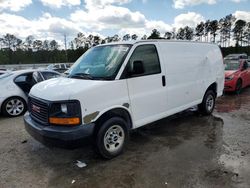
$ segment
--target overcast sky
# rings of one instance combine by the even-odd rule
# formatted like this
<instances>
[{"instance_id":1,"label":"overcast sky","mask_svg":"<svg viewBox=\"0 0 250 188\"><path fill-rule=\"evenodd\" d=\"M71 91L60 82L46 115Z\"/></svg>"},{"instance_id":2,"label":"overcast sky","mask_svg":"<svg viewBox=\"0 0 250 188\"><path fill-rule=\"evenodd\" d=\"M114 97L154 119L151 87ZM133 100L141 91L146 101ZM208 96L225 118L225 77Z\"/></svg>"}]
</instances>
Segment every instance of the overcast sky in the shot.
<instances>
[{"instance_id":1,"label":"overcast sky","mask_svg":"<svg viewBox=\"0 0 250 188\"><path fill-rule=\"evenodd\" d=\"M79 32L86 34L98 34L101 36L112 36L115 34L123 35L127 33L141 35L150 33L152 29L156 28L163 33L175 27L176 28L187 25L193 27L198 23L210 19L219 19L229 14L233 14L238 18L250 21L250 0L0 0L0 36L9 33L14 34L22 39L29 35L33 35L37 38L50 40L55 39L59 41L63 41L63 35L66 34L69 38L73 38Z\"/></svg>"}]
</instances>

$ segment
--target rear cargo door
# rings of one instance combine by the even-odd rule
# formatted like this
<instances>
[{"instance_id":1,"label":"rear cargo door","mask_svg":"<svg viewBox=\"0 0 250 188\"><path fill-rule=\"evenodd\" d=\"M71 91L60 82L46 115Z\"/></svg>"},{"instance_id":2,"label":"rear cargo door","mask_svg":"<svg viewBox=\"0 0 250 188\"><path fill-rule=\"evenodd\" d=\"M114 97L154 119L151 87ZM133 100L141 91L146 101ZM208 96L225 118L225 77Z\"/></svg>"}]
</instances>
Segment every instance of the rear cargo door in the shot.
<instances>
[{"instance_id":1,"label":"rear cargo door","mask_svg":"<svg viewBox=\"0 0 250 188\"><path fill-rule=\"evenodd\" d=\"M160 117L166 112L167 100L166 86L165 75L165 68L162 67L158 53L157 48L154 44L144 44L136 47L133 52L127 65L125 72L131 70L134 65L134 61L139 61L143 63L144 72L141 74L136 74L130 73L126 75L131 107L134 124L134 127L138 127L145 124L156 120Z\"/></svg>"}]
</instances>

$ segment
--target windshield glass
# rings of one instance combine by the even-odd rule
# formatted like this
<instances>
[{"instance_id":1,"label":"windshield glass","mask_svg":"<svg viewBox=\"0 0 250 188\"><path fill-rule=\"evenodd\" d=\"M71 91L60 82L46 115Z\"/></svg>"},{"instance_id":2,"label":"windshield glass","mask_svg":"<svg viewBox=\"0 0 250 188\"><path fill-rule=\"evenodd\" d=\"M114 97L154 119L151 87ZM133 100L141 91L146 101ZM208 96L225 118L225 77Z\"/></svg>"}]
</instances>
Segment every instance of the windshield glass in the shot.
<instances>
[{"instance_id":1,"label":"windshield glass","mask_svg":"<svg viewBox=\"0 0 250 188\"><path fill-rule=\"evenodd\" d=\"M225 61L225 70L238 70L240 67L240 63L237 61Z\"/></svg>"},{"instance_id":2,"label":"windshield glass","mask_svg":"<svg viewBox=\"0 0 250 188\"><path fill-rule=\"evenodd\" d=\"M226 57L225 56L225 60L239 60L239 57L234 55L230 55Z\"/></svg>"},{"instance_id":3,"label":"windshield glass","mask_svg":"<svg viewBox=\"0 0 250 188\"><path fill-rule=\"evenodd\" d=\"M67 76L73 78L92 79L105 79L109 80L114 79L120 68L130 49L131 45L109 45L105 46L99 46L92 48L89 50L79 58L69 71L69 76Z\"/></svg>"},{"instance_id":4,"label":"windshield glass","mask_svg":"<svg viewBox=\"0 0 250 188\"><path fill-rule=\"evenodd\" d=\"M225 60L237 60L242 59L246 59L249 57L246 55L241 55L237 54L239 55L235 54L231 54L233 55L229 55L225 57Z\"/></svg>"}]
</instances>

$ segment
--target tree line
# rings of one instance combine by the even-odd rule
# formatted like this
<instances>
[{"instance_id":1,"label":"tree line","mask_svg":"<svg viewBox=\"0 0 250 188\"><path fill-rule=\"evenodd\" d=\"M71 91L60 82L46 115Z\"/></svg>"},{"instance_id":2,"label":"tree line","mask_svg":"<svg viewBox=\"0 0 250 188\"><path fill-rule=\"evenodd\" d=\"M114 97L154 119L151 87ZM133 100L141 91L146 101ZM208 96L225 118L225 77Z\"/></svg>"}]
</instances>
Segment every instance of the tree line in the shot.
<instances>
[{"instance_id":1,"label":"tree line","mask_svg":"<svg viewBox=\"0 0 250 188\"><path fill-rule=\"evenodd\" d=\"M175 28L171 31L167 31L162 34L156 29L153 29L151 34L149 36L145 35L140 38L135 34L131 35L127 33L123 36L116 35L103 38L97 35L89 35L87 36L80 32L71 42L67 42L67 38L65 35L65 44L60 46L56 40L42 40L36 39L32 36L29 36L22 40L12 34L7 34L0 38L0 64L38 63L50 63L69 62L73 62L88 49L99 44L121 41L135 40L140 39L144 40L151 39L180 40L187 40L218 43L222 49L224 55L235 52L248 52L250 56L250 22L239 19L237 20L234 16L230 14L219 20L208 20L204 22L201 22L194 28L188 26L182 27L177 30Z\"/></svg>"}]
</instances>

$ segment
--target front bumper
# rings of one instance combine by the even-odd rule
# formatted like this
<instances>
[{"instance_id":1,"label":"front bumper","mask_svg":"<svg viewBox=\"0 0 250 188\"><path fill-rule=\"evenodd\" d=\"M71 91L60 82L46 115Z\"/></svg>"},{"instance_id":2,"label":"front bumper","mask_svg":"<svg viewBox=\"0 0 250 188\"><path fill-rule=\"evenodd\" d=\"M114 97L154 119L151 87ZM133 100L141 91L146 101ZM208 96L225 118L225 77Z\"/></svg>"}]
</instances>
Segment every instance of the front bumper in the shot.
<instances>
[{"instance_id":1,"label":"front bumper","mask_svg":"<svg viewBox=\"0 0 250 188\"><path fill-rule=\"evenodd\" d=\"M30 116L28 112L24 115L24 118L25 128L28 133L37 140L45 145L49 146L53 146L63 148L67 148L69 149L76 148L87 143L91 140L94 130L94 124L89 124L71 127L59 126L45 126L41 125L33 120Z\"/></svg>"},{"instance_id":2,"label":"front bumper","mask_svg":"<svg viewBox=\"0 0 250 188\"><path fill-rule=\"evenodd\" d=\"M1 113L2 105L3 103L6 98L2 97L0 97L0 111Z\"/></svg>"},{"instance_id":3,"label":"front bumper","mask_svg":"<svg viewBox=\"0 0 250 188\"><path fill-rule=\"evenodd\" d=\"M236 87L235 89L236 85L236 82L233 80L229 81L225 81L224 87L224 91L228 92L233 91L235 91Z\"/></svg>"}]
</instances>

